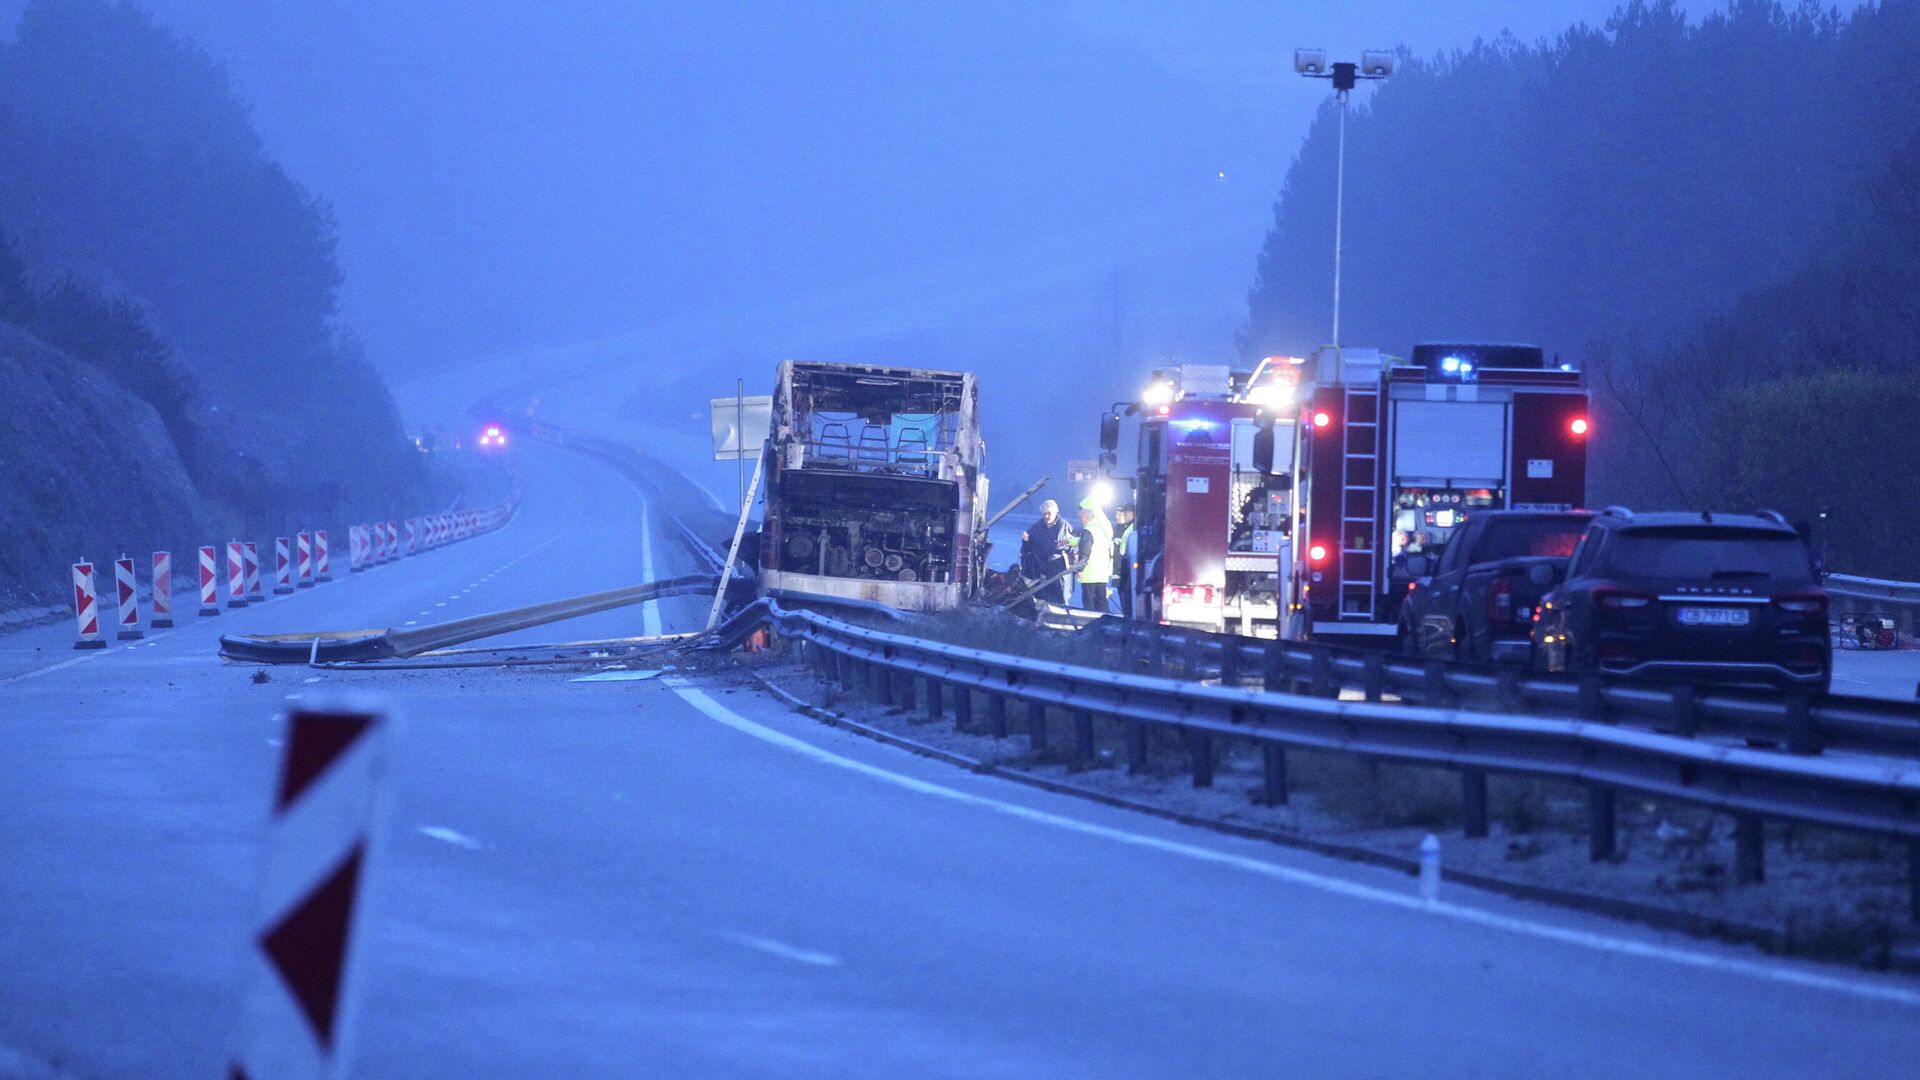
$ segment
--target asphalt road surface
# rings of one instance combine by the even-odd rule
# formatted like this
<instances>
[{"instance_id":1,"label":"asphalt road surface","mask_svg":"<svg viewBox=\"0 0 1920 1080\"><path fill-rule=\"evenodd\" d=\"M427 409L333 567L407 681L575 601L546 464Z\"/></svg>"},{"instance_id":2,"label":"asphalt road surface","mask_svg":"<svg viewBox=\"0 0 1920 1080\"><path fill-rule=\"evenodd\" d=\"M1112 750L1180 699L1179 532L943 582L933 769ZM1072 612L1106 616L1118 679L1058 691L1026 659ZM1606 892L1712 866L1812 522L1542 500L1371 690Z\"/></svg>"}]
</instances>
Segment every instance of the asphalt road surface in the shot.
<instances>
[{"instance_id":1,"label":"asphalt road surface","mask_svg":"<svg viewBox=\"0 0 1920 1080\"><path fill-rule=\"evenodd\" d=\"M203 1077L225 1075L266 804L278 758L276 713L293 696L347 688L381 695L400 722L391 812L374 867L355 1077L1720 1076L1887 1077L1920 1057L1920 982L1807 965L1452 888L1437 907L1420 904L1408 878L1218 835L981 777L821 727L727 676L677 673L641 683L580 683L552 670L351 673L274 668L266 685L214 655L217 634L425 623L694 570L622 477L557 449L517 447L527 494L521 515L501 531L289 597L93 654L73 653L66 624L0 636L0 1076ZM519 635L525 641L624 635L697 626L706 604L682 598L653 613L612 612Z\"/></svg>"}]
</instances>

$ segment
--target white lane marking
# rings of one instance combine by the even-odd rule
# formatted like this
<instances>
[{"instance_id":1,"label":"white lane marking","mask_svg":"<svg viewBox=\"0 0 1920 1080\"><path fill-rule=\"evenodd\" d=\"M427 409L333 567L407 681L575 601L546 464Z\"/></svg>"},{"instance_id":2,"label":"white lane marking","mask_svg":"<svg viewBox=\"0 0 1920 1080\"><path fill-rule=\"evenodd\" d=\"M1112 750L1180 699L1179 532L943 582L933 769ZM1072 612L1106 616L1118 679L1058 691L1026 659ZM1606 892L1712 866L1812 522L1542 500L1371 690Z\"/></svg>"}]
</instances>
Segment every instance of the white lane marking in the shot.
<instances>
[{"instance_id":1,"label":"white lane marking","mask_svg":"<svg viewBox=\"0 0 1920 1080\"><path fill-rule=\"evenodd\" d=\"M479 850L483 847L480 842L453 829L441 826L420 826L418 830L421 835L469 850Z\"/></svg>"},{"instance_id":2,"label":"white lane marking","mask_svg":"<svg viewBox=\"0 0 1920 1080\"><path fill-rule=\"evenodd\" d=\"M655 581L653 554L651 543L652 526L649 500L642 496L640 540L641 578L645 583ZM641 604L642 631L644 636L656 636L660 634L662 625L658 600Z\"/></svg>"},{"instance_id":3,"label":"white lane marking","mask_svg":"<svg viewBox=\"0 0 1920 1080\"><path fill-rule=\"evenodd\" d=\"M815 966L826 967L840 966L841 961L838 957L821 952L794 947L771 939L730 931L719 931L716 936L724 940L794 962Z\"/></svg>"},{"instance_id":4,"label":"white lane marking","mask_svg":"<svg viewBox=\"0 0 1920 1080\"><path fill-rule=\"evenodd\" d=\"M411 626L417 625L418 621L417 619L415 620L409 620L402 625Z\"/></svg>"},{"instance_id":5,"label":"white lane marking","mask_svg":"<svg viewBox=\"0 0 1920 1080\"><path fill-rule=\"evenodd\" d=\"M1023 820L1203 862L1223 865L1333 894L1414 911L1423 911L1471 924L1600 951L1899 1004L1920 1008L1920 992L1797 968L1545 923L1446 902L1429 903L1413 895L1186 843L1104 826L949 788L844 757L746 719L682 680L670 679L664 682L707 717L745 734L818 761L923 794L1002 813Z\"/></svg>"},{"instance_id":6,"label":"white lane marking","mask_svg":"<svg viewBox=\"0 0 1920 1080\"><path fill-rule=\"evenodd\" d=\"M9 685L110 655L119 650L111 646L84 652L69 659L44 667L20 673L0 679L0 686ZM178 632L179 628L154 633L144 644L151 645Z\"/></svg>"}]
</instances>

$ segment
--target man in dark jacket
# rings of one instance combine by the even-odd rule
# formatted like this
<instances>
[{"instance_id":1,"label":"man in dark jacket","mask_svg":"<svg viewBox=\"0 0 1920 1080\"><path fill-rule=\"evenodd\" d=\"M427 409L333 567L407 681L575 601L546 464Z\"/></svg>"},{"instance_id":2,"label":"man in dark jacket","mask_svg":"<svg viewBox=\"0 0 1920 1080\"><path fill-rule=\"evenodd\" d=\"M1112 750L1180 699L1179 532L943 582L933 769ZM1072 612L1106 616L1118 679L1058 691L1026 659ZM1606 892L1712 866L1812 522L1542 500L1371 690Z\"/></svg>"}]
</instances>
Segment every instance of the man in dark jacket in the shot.
<instances>
[{"instance_id":1,"label":"man in dark jacket","mask_svg":"<svg viewBox=\"0 0 1920 1080\"><path fill-rule=\"evenodd\" d=\"M1058 505L1053 499L1042 503L1042 518L1022 536L1022 565L1029 577L1037 579L1065 575L1075 548L1075 531L1060 517ZM1067 574L1035 595L1039 598L1060 605L1068 604L1072 585L1072 576Z\"/></svg>"}]
</instances>

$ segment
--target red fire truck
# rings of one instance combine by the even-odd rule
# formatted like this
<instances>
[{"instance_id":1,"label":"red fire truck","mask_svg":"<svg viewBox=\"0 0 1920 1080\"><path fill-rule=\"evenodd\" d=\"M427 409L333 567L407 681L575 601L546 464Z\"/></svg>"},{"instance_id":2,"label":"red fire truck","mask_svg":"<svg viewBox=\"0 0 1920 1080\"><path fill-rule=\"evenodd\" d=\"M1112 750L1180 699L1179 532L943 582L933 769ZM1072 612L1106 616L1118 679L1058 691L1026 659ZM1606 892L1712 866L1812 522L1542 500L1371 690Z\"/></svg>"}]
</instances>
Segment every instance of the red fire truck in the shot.
<instances>
[{"instance_id":1,"label":"red fire truck","mask_svg":"<svg viewBox=\"0 0 1920 1080\"><path fill-rule=\"evenodd\" d=\"M1288 636L1327 638L1389 637L1398 633L1397 610L1414 576L1405 568L1409 554L1437 555L1468 516L1490 508L1570 509L1585 504L1588 399L1584 376L1574 365L1550 363L1538 346L1443 342L1418 345L1408 363L1368 350L1321 351L1312 383L1303 390L1295 486L1299 497L1296 530L1303 547L1294 565L1298 618L1289 621Z\"/></svg>"},{"instance_id":2,"label":"red fire truck","mask_svg":"<svg viewBox=\"0 0 1920 1080\"><path fill-rule=\"evenodd\" d=\"M1137 545L1132 567L1136 617L1202 628L1272 636L1289 599L1291 551L1295 401L1299 369L1296 362L1273 358L1251 373L1234 373L1224 366L1189 365L1157 373L1136 411L1141 417L1135 487ZM1103 447L1110 452L1117 443L1119 416L1110 414L1103 430Z\"/></svg>"},{"instance_id":3,"label":"red fire truck","mask_svg":"<svg viewBox=\"0 0 1920 1080\"><path fill-rule=\"evenodd\" d=\"M1571 365L1551 364L1536 346L1436 343L1417 346L1409 363L1370 349L1325 350L1309 361L1270 357L1249 374L1193 365L1158 373L1135 411L1141 418L1135 489L1138 541L1134 568L1135 617L1257 636L1388 639L1397 633L1398 606L1411 580L1405 556L1438 553L1470 514L1493 508L1572 508L1585 503L1587 395L1583 374ZM1117 444L1119 417L1107 417L1101 443L1110 454Z\"/></svg>"}]
</instances>

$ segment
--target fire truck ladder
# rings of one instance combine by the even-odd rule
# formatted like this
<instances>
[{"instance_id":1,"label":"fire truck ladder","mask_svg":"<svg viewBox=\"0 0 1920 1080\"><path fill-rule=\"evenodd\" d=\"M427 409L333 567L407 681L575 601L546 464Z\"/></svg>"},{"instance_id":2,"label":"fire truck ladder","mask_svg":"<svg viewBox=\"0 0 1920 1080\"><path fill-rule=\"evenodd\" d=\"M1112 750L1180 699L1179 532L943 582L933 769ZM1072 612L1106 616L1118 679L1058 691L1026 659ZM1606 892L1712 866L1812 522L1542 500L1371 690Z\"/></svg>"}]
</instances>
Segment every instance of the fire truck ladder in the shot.
<instances>
[{"instance_id":1,"label":"fire truck ladder","mask_svg":"<svg viewBox=\"0 0 1920 1080\"><path fill-rule=\"evenodd\" d=\"M1379 476L1379 452L1380 394L1377 386L1345 386L1341 513L1339 618L1374 619L1376 608L1375 582L1379 553L1376 506Z\"/></svg>"}]
</instances>

